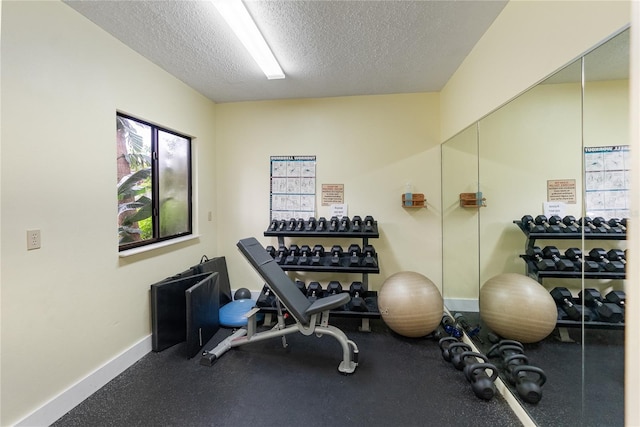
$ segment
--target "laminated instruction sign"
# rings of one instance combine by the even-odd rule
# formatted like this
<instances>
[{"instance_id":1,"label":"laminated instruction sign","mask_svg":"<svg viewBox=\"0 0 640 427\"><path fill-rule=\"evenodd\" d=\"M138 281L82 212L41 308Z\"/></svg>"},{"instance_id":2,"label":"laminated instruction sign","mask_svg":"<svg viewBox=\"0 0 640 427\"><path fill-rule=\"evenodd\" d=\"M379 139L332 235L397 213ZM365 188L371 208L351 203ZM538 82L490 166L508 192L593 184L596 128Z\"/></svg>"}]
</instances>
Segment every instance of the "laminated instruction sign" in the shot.
<instances>
[{"instance_id":1,"label":"laminated instruction sign","mask_svg":"<svg viewBox=\"0 0 640 427\"><path fill-rule=\"evenodd\" d=\"M315 154L307 156L270 156L270 220L276 219L285 220L292 218L297 218L307 219L315 215L315 204L316 158Z\"/></svg>"},{"instance_id":2,"label":"laminated instruction sign","mask_svg":"<svg viewBox=\"0 0 640 427\"><path fill-rule=\"evenodd\" d=\"M572 204L576 203L576 179L559 179L555 180L547 180L547 202L562 202Z\"/></svg>"},{"instance_id":3,"label":"laminated instruction sign","mask_svg":"<svg viewBox=\"0 0 640 427\"><path fill-rule=\"evenodd\" d=\"M589 147L584 148L585 172L585 207L587 216L593 217L616 218L628 218L630 209L630 201L629 197L630 185L630 156L629 145L617 146Z\"/></svg>"}]
</instances>

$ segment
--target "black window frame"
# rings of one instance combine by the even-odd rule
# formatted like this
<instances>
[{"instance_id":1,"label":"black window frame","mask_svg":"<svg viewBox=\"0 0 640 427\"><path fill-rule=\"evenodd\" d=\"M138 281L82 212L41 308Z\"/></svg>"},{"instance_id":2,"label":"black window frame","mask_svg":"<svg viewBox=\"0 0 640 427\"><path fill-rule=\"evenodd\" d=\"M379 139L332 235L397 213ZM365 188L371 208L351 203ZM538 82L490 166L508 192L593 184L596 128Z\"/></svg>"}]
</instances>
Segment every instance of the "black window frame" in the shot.
<instances>
[{"instance_id":1,"label":"black window frame","mask_svg":"<svg viewBox=\"0 0 640 427\"><path fill-rule=\"evenodd\" d=\"M193 139L189 136L124 113L116 112L116 121L119 117L124 119L131 120L151 128L151 177L152 199L152 237L145 240L126 243L118 244L119 252L151 245L172 240L191 235L193 235L193 170L192 148ZM170 235L171 236L160 237L160 197L159 193L160 179L159 165L158 134L160 131L186 139L188 142L187 166L188 172L187 201L188 215L188 230L184 232Z\"/></svg>"}]
</instances>

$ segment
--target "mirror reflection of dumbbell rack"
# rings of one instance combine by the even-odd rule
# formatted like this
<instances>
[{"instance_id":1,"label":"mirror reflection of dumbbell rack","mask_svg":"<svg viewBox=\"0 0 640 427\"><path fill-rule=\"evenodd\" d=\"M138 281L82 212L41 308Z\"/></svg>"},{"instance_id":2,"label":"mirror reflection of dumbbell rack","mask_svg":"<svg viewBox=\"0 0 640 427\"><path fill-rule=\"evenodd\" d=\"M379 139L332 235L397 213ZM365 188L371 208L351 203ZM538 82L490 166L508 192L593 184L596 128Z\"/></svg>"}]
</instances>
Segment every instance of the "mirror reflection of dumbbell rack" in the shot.
<instances>
[{"instance_id":1,"label":"mirror reflection of dumbbell rack","mask_svg":"<svg viewBox=\"0 0 640 427\"><path fill-rule=\"evenodd\" d=\"M579 227L575 232L552 232L548 230L543 232L531 232L523 220L514 220L514 222L526 236L525 250L526 254L519 255L526 264L527 275L542 284L544 279L552 278L575 279L598 279L623 280L627 277L624 269L615 269L607 270L605 263L601 263L599 268L583 271L585 261L590 261L588 253L580 255L579 260L571 259L575 266L574 269L563 269L553 268L545 269L539 268L539 259L532 255L537 249L535 240L581 240L583 235ZM624 322L610 322L600 321L590 308L582 305L581 297L573 297L572 302L580 310L584 310L585 315L584 327L603 329L624 329ZM592 231L584 234L584 239L588 241L607 240L626 240L626 230L608 230L601 226L597 232ZM569 319L559 307L558 314L557 326L562 337L567 335L563 333L562 328L571 327L581 327L584 322ZM565 255L560 255L554 264L570 259Z\"/></svg>"},{"instance_id":2,"label":"mirror reflection of dumbbell rack","mask_svg":"<svg viewBox=\"0 0 640 427\"><path fill-rule=\"evenodd\" d=\"M369 244L369 238L379 238L377 221L371 216L354 216L353 218L343 217L339 219L335 217L304 220L300 219L272 220L264 234L267 237L277 237L278 247L266 247L284 271L351 273L362 274L362 284L364 288L362 295L357 294L357 298L362 298L363 311L349 310L347 306L342 310L331 310L331 316L361 318L361 330L370 332L369 319L381 318L377 304L377 292L368 290L368 274L379 274L378 256L373 246ZM286 237L360 239L363 246L353 244L346 248L335 245L330 248L319 245L304 245L300 247L295 244L287 246L285 241ZM275 313L277 309L272 307L260 307L266 315ZM349 287L342 292L349 292Z\"/></svg>"}]
</instances>

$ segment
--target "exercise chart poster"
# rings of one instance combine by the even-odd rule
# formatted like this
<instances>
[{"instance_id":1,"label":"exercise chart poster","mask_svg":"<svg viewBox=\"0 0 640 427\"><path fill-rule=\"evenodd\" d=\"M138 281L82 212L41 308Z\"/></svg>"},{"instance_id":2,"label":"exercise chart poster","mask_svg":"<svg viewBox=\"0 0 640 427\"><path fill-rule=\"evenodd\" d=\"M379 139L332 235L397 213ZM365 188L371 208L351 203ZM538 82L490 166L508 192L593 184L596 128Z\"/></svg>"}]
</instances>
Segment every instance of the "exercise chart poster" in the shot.
<instances>
[{"instance_id":1,"label":"exercise chart poster","mask_svg":"<svg viewBox=\"0 0 640 427\"><path fill-rule=\"evenodd\" d=\"M629 145L621 146L587 147L584 150L585 170L585 206L587 215L591 217L618 218L628 218L630 209L630 156Z\"/></svg>"},{"instance_id":2,"label":"exercise chart poster","mask_svg":"<svg viewBox=\"0 0 640 427\"><path fill-rule=\"evenodd\" d=\"M280 220L294 218L307 219L315 215L316 179L316 156L271 156L270 161L270 220L276 219Z\"/></svg>"}]
</instances>

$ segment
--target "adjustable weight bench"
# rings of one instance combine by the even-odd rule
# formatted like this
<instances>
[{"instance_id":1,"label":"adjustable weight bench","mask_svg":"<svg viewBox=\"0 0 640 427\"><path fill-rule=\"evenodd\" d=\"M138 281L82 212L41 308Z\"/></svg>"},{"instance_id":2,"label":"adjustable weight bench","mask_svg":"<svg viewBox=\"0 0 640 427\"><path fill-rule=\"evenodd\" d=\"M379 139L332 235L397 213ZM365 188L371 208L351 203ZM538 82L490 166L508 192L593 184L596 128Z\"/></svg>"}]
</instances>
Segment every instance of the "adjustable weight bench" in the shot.
<instances>
[{"instance_id":1,"label":"adjustable weight bench","mask_svg":"<svg viewBox=\"0 0 640 427\"><path fill-rule=\"evenodd\" d=\"M339 372L349 374L354 372L358 364L358 349L355 343L347 338L343 331L328 324L330 310L344 305L350 301L349 293L341 293L316 300L312 303L303 295L293 281L266 251L264 247L254 238L241 239L237 244L238 248L265 281L277 299L278 305L278 322L272 329L261 332L256 332L256 315L260 309L256 308L247 313L248 321L247 327L239 329L220 343L213 349L203 353L200 364L210 366L229 349L250 343L276 337L282 337L283 344L286 348L286 335L299 332L307 336L314 334L319 337L323 335L333 336L342 345L343 359L338 368ZM286 325L280 303L284 306L296 323Z\"/></svg>"}]
</instances>

